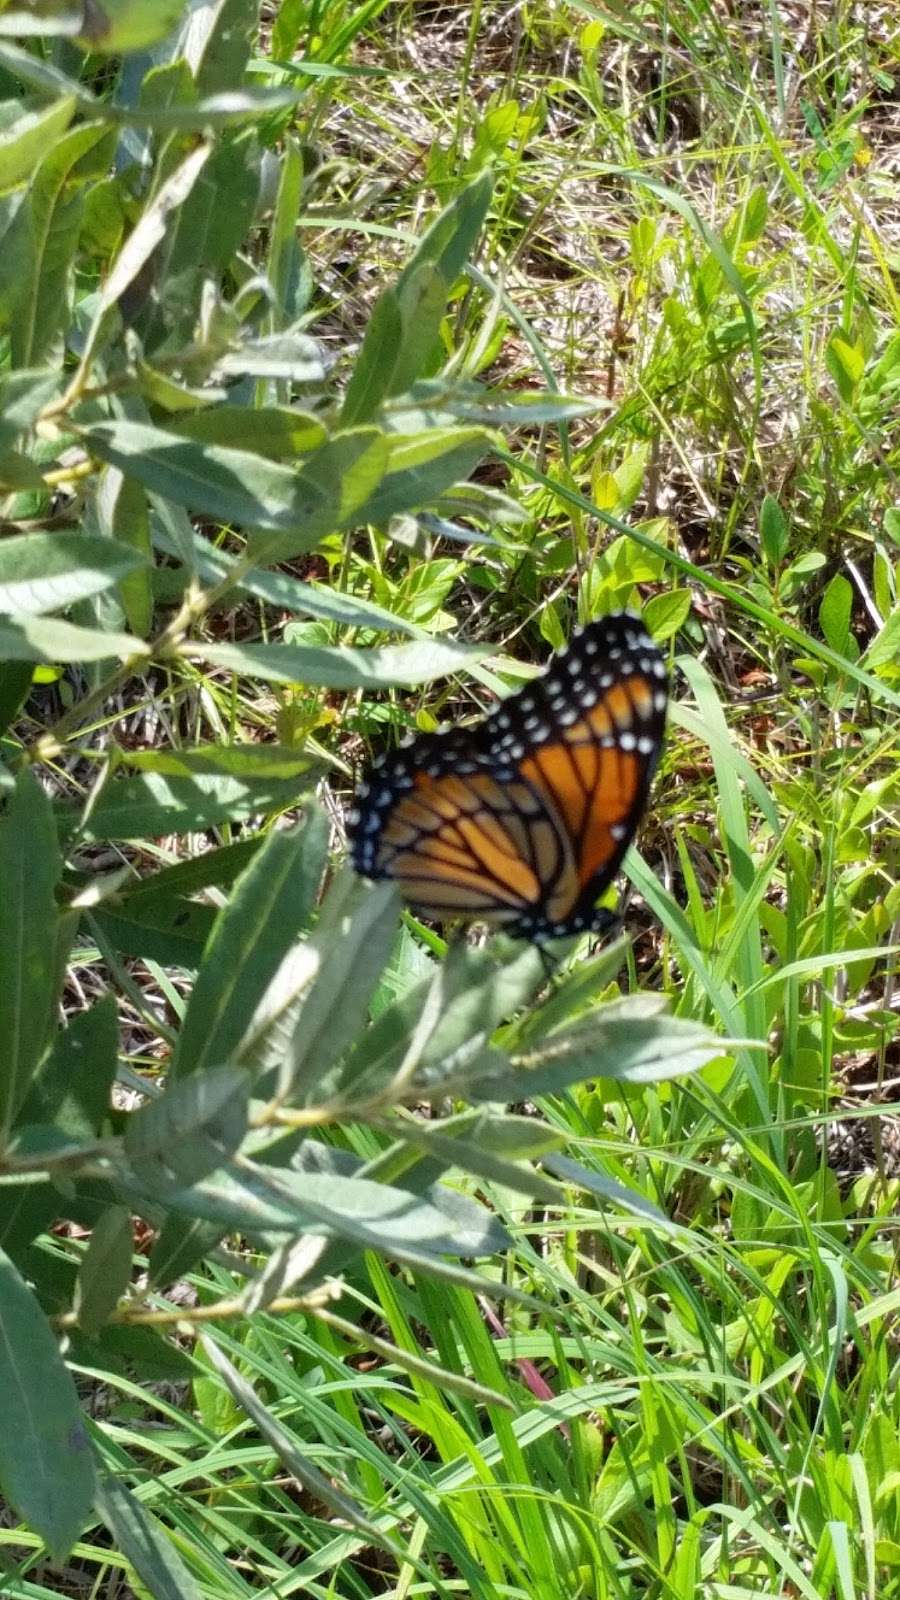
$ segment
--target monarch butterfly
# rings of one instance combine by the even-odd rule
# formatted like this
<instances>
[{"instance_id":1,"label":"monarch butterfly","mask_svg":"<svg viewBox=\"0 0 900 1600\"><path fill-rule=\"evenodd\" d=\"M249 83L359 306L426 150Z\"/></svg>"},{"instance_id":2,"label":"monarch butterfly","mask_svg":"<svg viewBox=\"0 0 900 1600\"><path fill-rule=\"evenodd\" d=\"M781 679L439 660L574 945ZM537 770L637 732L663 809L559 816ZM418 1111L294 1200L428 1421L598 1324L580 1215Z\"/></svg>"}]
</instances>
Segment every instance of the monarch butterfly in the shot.
<instances>
[{"instance_id":1,"label":"monarch butterfly","mask_svg":"<svg viewBox=\"0 0 900 1600\"><path fill-rule=\"evenodd\" d=\"M434 920L461 917L503 925L513 935L534 941L609 926L610 914L595 907L596 900L615 875L642 815L662 744L667 698L667 673L662 656L636 616L622 612L589 623L551 662L545 675L506 700L479 725L420 735L377 761L358 790L349 828L355 869L371 878L392 878L415 911Z\"/></svg>"}]
</instances>

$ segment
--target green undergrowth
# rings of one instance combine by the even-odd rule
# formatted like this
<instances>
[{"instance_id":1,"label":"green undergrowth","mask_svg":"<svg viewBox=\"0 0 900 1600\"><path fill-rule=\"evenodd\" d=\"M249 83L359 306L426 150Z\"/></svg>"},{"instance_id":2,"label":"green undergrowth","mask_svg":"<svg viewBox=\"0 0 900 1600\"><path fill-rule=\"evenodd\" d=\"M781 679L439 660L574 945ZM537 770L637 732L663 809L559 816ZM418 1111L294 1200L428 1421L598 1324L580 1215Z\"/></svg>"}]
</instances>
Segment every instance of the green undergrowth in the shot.
<instances>
[{"instance_id":1,"label":"green undergrowth","mask_svg":"<svg viewBox=\"0 0 900 1600\"><path fill-rule=\"evenodd\" d=\"M900 1595L900 1400L897 1335L900 569L900 216L895 181L900 25L889 8L646 0L630 5L223 0L220 6L0 6L0 1006L7 1059L0 1081L0 1374L10 1407L0 1445L0 1591L18 1600L52 1594L515 1600L892 1600ZM561 942L550 963L529 946L426 926L345 867L345 816L361 765L406 733L481 716L590 618L635 607L669 657L674 687L666 750L627 874L624 940Z\"/></svg>"}]
</instances>

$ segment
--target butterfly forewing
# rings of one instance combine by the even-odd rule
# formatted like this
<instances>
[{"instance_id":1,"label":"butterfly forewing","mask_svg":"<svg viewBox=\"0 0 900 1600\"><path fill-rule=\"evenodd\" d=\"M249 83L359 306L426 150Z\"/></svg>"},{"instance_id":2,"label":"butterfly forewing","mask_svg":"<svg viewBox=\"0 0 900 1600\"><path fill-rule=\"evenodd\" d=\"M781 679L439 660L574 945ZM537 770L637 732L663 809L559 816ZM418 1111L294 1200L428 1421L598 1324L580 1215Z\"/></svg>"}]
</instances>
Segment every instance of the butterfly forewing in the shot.
<instances>
[{"instance_id":1,"label":"butterfly forewing","mask_svg":"<svg viewBox=\"0 0 900 1600\"><path fill-rule=\"evenodd\" d=\"M546 675L506 701L478 726L421 736L377 764L358 792L358 810L351 825L354 865L369 877L391 877L417 911L436 920L459 916L500 923L532 940L596 926L595 901L616 873L643 812L662 741L667 696L664 660L638 619L623 612L588 625L551 663Z\"/></svg>"}]
</instances>

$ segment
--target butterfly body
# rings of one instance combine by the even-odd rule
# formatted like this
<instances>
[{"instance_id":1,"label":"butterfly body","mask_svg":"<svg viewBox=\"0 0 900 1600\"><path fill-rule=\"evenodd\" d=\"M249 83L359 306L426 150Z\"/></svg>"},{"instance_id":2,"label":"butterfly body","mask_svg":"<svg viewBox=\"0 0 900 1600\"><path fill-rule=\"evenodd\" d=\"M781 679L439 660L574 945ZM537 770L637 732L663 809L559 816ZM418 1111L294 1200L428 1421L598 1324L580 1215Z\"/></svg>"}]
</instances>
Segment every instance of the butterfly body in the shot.
<instances>
[{"instance_id":1,"label":"butterfly body","mask_svg":"<svg viewBox=\"0 0 900 1600\"><path fill-rule=\"evenodd\" d=\"M663 739L668 681L663 658L637 617L620 612L589 624L552 660L546 674L503 702L479 725L418 736L374 764L367 782L360 784L350 830L354 864L366 877L394 879L403 895L419 913L436 920L460 917L497 924L517 936L535 941L603 926L609 914L596 911L595 900L616 874L643 811Z\"/></svg>"}]
</instances>

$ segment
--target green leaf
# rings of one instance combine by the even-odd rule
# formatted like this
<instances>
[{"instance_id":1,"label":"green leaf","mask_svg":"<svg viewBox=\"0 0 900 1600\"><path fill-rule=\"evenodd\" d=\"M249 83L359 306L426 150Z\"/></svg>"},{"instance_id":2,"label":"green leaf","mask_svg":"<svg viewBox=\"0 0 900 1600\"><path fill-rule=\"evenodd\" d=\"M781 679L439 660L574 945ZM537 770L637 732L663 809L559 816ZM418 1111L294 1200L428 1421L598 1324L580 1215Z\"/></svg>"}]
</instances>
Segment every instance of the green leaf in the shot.
<instances>
[{"instance_id":1,"label":"green leaf","mask_svg":"<svg viewBox=\"0 0 900 1600\"><path fill-rule=\"evenodd\" d=\"M429 640L406 645L367 649L264 645L208 644L192 641L183 647L183 654L246 676L263 678L268 681L304 684L346 689L362 687L416 686L464 669L484 657L484 650L440 640ZM2 628L0 624L0 649L2 645Z\"/></svg>"},{"instance_id":2,"label":"green leaf","mask_svg":"<svg viewBox=\"0 0 900 1600\"><path fill-rule=\"evenodd\" d=\"M835 573L826 587L819 608L819 620L825 640L834 651L843 656L857 656L858 648L850 630L854 593L849 580L840 573Z\"/></svg>"},{"instance_id":3,"label":"green leaf","mask_svg":"<svg viewBox=\"0 0 900 1600\"><path fill-rule=\"evenodd\" d=\"M120 599L130 628L139 636L144 637L150 632L153 615L151 579L152 551L147 500L144 488L133 479L125 477L115 468L107 468L101 475L96 498L96 508L98 524L109 543L119 550L131 548L134 559L134 569L121 577L118 585Z\"/></svg>"},{"instance_id":4,"label":"green leaf","mask_svg":"<svg viewBox=\"0 0 900 1600\"><path fill-rule=\"evenodd\" d=\"M141 50L162 40L183 13L183 0L93 0L85 8L80 42L84 48L97 53L120 54Z\"/></svg>"},{"instance_id":5,"label":"green leaf","mask_svg":"<svg viewBox=\"0 0 900 1600\"><path fill-rule=\"evenodd\" d=\"M211 152L209 145L200 145L189 153L179 167L170 175L140 216L107 275L98 295L96 311L87 342L87 354L92 349L104 318L142 271L167 235L174 215L190 196Z\"/></svg>"},{"instance_id":6,"label":"green leaf","mask_svg":"<svg viewBox=\"0 0 900 1600\"><path fill-rule=\"evenodd\" d=\"M407 618L351 593L302 582L285 573L250 569L234 587L234 594L250 594L284 610L346 625L424 637L424 631ZM232 570L237 562L221 550L214 550L207 540L197 536L194 541L197 571L207 583L218 582ZM181 560L181 554L174 540L161 527L155 530L155 544L166 553Z\"/></svg>"},{"instance_id":7,"label":"green leaf","mask_svg":"<svg viewBox=\"0 0 900 1600\"><path fill-rule=\"evenodd\" d=\"M274 300L272 316L273 325L279 327L290 326L302 313L310 296L311 276L298 238L297 219L301 211L304 175L304 161L302 148L295 137L287 135L283 141L280 177L269 235L267 263L267 274Z\"/></svg>"},{"instance_id":8,"label":"green leaf","mask_svg":"<svg viewBox=\"0 0 900 1600\"><path fill-rule=\"evenodd\" d=\"M277 1068L275 1093L289 1103L305 1103L334 1063L365 1027L373 992L390 955L398 924L398 902L392 885L365 885L348 869L329 890L313 935L289 953L255 1012L241 1045L240 1060L251 1060L255 1066Z\"/></svg>"},{"instance_id":9,"label":"green leaf","mask_svg":"<svg viewBox=\"0 0 900 1600\"><path fill-rule=\"evenodd\" d=\"M310 756L294 748L275 745L254 745L249 743L178 748L121 751L120 762L141 770L176 776L187 776L221 774L249 778L301 778L308 772L312 763Z\"/></svg>"},{"instance_id":10,"label":"green leaf","mask_svg":"<svg viewBox=\"0 0 900 1600\"><path fill-rule=\"evenodd\" d=\"M787 549L789 538L786 520L778 501L771 494L766 494L761 505L759 522L760 540L765 557L770 567L777 567L781 564Z\"/></svg>"},{"instance_id":11,"label":"green leaf","mask_svg":"<svg viewBox=\"0 0 900 1600\"><path fill-rule=\"evenodd\" d=\"M558 1093L571 1084L590 1078L602 1077L637 1084L659 1081L697 1070L728 1051L728 1044L697 1023L660 1013L658 997L635 996L612 1004L575 1026L552 1034L525 1054L514 1056L512 1071L491 1071L467 1085L469 1095L474 1101L511 1099Z\"/></svg>"},{"instance_id":12,"label":"green leaf","mask_svg":"<svg viewBox=\"0 0 900 1600\"><path fill-rule=\"evenodd\" d=\"M61 865L50 803L33 773L26 769L18 776L13 793L0 820L0 1016L3 1020L3 1044L0 1056L0 1129L8 1133L45 1048L57 1002L57 948L58 914L55 895Z\"/></svg>"},{"instance_id":13,"label":"green leaf","mask_svg":"<svg viewBox=\"0 0 900 1600\"><path fill-rule=\"evenodd\" d=\"M317 386L325 382L326 370L320 347L309 335L292 330L278 333L249 338L221 358L214 369L214 376L219 379L250 376L264 378L285 379L299 385Z\"/></svg>"},{"instance_id":14,"label":"green leaf","mask_svg":"<svg viewBox=\"0 0 900 1600\"><path fill-rule=\"evenodd\" d=\"M372 315L345 398L342 420L346 426L373 419L385 397L405 391L420 375L438 340L439 328L449 294L470 255L487 213L492 191L492 177L484 171L450 203L431 226L394 286L388 288L379 300Z\"/></svg>"},{"instance_id":15,"label":"green leaf","mask_svg":"<svg viewBox=\"0 0 900 1600\"><path fill-rule=\"evenodd\" d=\"M496 938L487 949L478 951L462 945L452 947L445 962L427 979L408 990L398 1001L385 1009L361 1037L337 1074L336 1091L343 1099L379 1093L403 1063L404 1075L416 1072L416 1082L440 1084L451 1069L469 1064L480 1056L498 1025L530 1002L545 980L545 970L539 950ZM506 1065L506 1058L495 1051L496 1059ZM502 1098L520 1100L518 1092Z\"/></svg>"},{"instance_id":16,"label":"green leaf","mask_svg":"<svg viewBox=\"0 0 900 1600\"><path fill-rule=\"evenodd\" d=\"M296 549L309 548L336 525L333 510L324 490L302 474L248 452L197 442L138 423L121 420L99 424L84 430L87 444L95 453L170 501L224 522L267 529L290 531L297 541Z\"/></svg>"},{"instance_id":17,"label":"green leaf","mask_svg":"<svg viewBox=\"0 0 900 1600\"><path fill-rule=\"evenodd\" d=\"M143 641L135 637L117 632L81 627L59 619L23 616L18 622L6 617L0 617L0 659L51 663L100 661L112 657L145 659L147 655L147 647Z\"/></svg>"},{"instance_id":18,"label":"green leaf","mask_svg":"<svg viewBox=\"0 0 900 1600\"><path fill-rule=\"evenodd\" d=\"M266 836L259 834L216 849L205 850L200 854L148 875L140 881L129 884L122 894L122 903L133 906L145 897L154 900L175 900L179 897L185 897L212 886L222 889L229 888L262 847Z\"/></svg>"},{"instance_id":19,"label":"green leaf","mask_svg":"<svg viewBox=\"0 0 900 1600\"><path fill-rule=\"evenodd\" d=\"M201 774L188 778L171 777L157 773L146 773L130 778L110 781L84 823L80 822L80 810L58 808L60 824L68 834L77 833L80 844L112 839L142 839L202 831L224 822L235 822L251 816L264 816L298 802L298 778L248 778L220 773Z\"/></svg>"},{"instance_id":20,"label":"green leaf","mask_svg":"<svg viewBox=\"0 0 900 1600\"><path fill-rule=\"evenodd\" d=\"M255 0L215 0L215 4L203 8L200 14L192 14L190 21L190 54L196 81L201 94L208 95L232 89L241 82L248 62L259 19L259 7Z\"/></svg>"},{"instance_id":21,"label":"green leaf","mask_svg":"<svg viewBox=\"0 0 900 1600\"><path fill-rule=\"evenodd\" d=\"M237 405L218 405L207 409L180 416L174 426L180 435L224 447L240 447L272 460L293 461L318 449L327 441L327 432L322 423L311 415L288 407L270 406L259 408Z\"/></svg>"},{"instance_id":22,"label":"green leaf","mask_svg":"<svg viewBox=\"0 0 900 1600\"><path fill-rule=\"evenodd\" d=\"M250 1078L245 1070L231 1066L217 1066L196 1071L181 1082L170 1082L162 1096L149 1101L129 1117L125 1135L125 1151L140 1184L164 1183L193 1184L218 1168L239 1148L246 1130Z\"/></svg>"},{"instance_id":23,"label":"green leaf","mask_svg":"<svg viewBox=\"0 0 900 1600\"><path fill-rule=\"evenodd\" d=\"M76 109L76 99L71 96L66 96L37 111L27 111L0 135L0 190L6 190L29 178L47 151L67 129Z\"/></svg>"},{"instance_id":24,"label":"green leaf","mask_svg":"<svg viewBox=\"0 0 900 1600\"><path fill-rule=\"evenodd\" d=\"M61 380L58 372L44 368L6 372L0 380L0 448L7 448L16 442L33 424L42 410L59 392Z\"/></svg>"},{"instance_id":25,"label":"green leaf","mask_svg":"<svg viewBox=\"0 0 900 1600\"><path fill-rule=\"evenodd\" d=\"M118 904L106 904L91 911L91 918L114 949L125 955L153 960L164 966L178 966L192 970L197 969L215 920L215 908L161 893L157 896L145 894L125 898Z\"/></svg>"},{"instance_id":26,"label":"green leaf","mask_svg":"<svg viewBox=\"0 0 900 1600\"><path fill-rule=\"evenodd\" d=\"M292 56L302 31L307 22L307 8L308 0L282 0L272 30L272 53L275 60L288 61Z\"/></svg>"},{"instance_id":27,"label":"green leaf","mask_svg":"<svg viewBox=\"0 0 900 1600\"><path fill-rule=\"evenodd\" d=\"M33 668L29 662L10 661L4 662L0 661L0 735L4 732L14 721L31 688L33 675Z\"/></svg>"},{"instance_id":28,"label":"green leaf","mask_svg":"<svg viewBox=\"0 0 900 1600\"><path fill-rule=\"evenodd\" d=\"M131 1277L134 1246L130 1214L124 1207L111 1207L104 1211L93 1227L87 1251L82 1259L77 1279L73 1304L82 1331L90 1337L95 1337L108 1320L127 1288Z\"/></svg>"},{"instance_id":29,"label":"green leaf","mask_svg":"<svg viewBox=\"0 0 900 1600\"><path fill-rule=\"evenodd\" d=\"M241 136L224 136L215 146L197 182L167 232L168 241L166 275L168 280L175 279L175 289L179 310L184 303L183 286L187 272L216 273L224 271L244 239L252 223L259 196L260 174L260 154L255 142ZM185 333L189 335L196 311L192 300L184 307ZM168 325L162 330L167 344L172 343L172 327Z\"/></svg>"},{"instance_id":30,"label":"green leaf","mask_svg":"<svg viewBox=\"0 0 900 1600\"><path fill-rule=\"evenodd\" d=\"M429 505L467 476L489 451L493 442L491 436L482 429L461 428L436 431L407 437L399 435L390 436L390 453L386 472L378 488L356 511L356 522L385 523L391 517Z\"/></svg>"},{"instance_id":31,"label":"green leaf","mask_svg":"<svg viewBox=\"0 0 900 1600\"><path fill-rule=\"evenodd\" d=\"M18 234L9 269L18 279L18 291L14 296L9 324L13 361L17 367L27 367L40 360L53 344L66 315L68 280L78 240L83 206L82 186L92 175L90 157L105 167L109 131L105 122L79 125L62 136L43 158L35 173L25 203L17 217Z\"/></svg>"},{"instance_id":32,"label":"green leaf","mask_svg":"<svg viewBox=\"0 0 900 1600\"><path fill-rule=\"evenodd\" d=\"M881 667L889 667L895 670L900 659L900 607L888 617L883 627L869 646L865 657L867 666L876 670Z\"/></svg>"},{"instance_id":33,"label":"green leaf","mask_svg":"<svg viewBox=\"0 0 900 1600\"><path fill-rule=\"evenodd\" d=\"M98 1484L94 1502L98 1514L111 1534L115 1545L130 1563L147 1593L155 1600L202 1600L202 1592L178 1554L171 1538L123 1483L107 1476ZM142 1361L140 1371L146 1370Z\"/></svg>"},{"instance_id":34,"label":"green leaf","mask_svg":"<svg viewBox=\"0 0 900 1600\"><path fill-rule=\"evenodd\" d=\"M883 525L885 533L896 543L900 546L900 508L890 507L885 510L883 518Z\"/></svg>"},{"instance_id":35,"label":"green leaf","mask_svg":"<svg viewBox=\"0 0 900 1600\"><path fill-rule=\"evenodd\" d=\"M85 533L37 531L0 540L0 612L12 616L37 616L67 607L77 601L102 592L139 567L146 567L146 557L111 539Z\"/></svg>"},{"instance_id":36,"label":"green leaf","mask_svg":"<svg viewBox=\"0 0 900 1600\"><path fill-rule=\"evenodd\" d=\"M675 636L687 620L691 610L691 595L688 589L674 589L649 598L644 608L643 619L648 630L658 642L663 643Z\"/></svg>"},{"instance_id":37,"label":"green leaf","mask_svg":"<svg viewBox=\"0 0 900 1600\"><path fill-rule=\"evenodd\" d=\"M325 863L328 833L321 813L315 808L302 826L286 832L273 832L238 881L229 904L220 913L188 1005L171 1064L172 1075L182 1076L233 1058L254 1013L287 952L311 915Z\"/></svg>"},{"instance_id":38,"label":"green leaf","mask_svg":"<svg viewBox=\"0 0 900 1600\"><path fill-rule=\"evenodd\" d=\"M826 365L838 389L841 398L848 406L853 404L857 389L865 370L865 354L859 342L852 344L838 334L833 334L826 349Z\"/></svg>"},{"instance_id":39,"label":"green leaf","mask_svg":"<svg viewBox=\"0 0 900 1600\"><path fill-rule=\"evenodd\" d=\"M438 1207L432 1198L425 1199L409 1190L364 1178L257 1167L245 1160L239 1169L219 1169L185 1189L157 1177L151 1182L142 1174L117 1174L117 1182L142 1203L162 1203L189 1216L203 1217L225 1229L259 1235L308 1231L348 1239L361 1249L372 1248L397 1259L484 1255L505 1247L509 1239L497 1217L462 1195L454 1195L452 1205Z\"/></svg>"},{"instance_id":40,"label":"green leaf","mask_svg":"<svg viewBox=\"0 0 900 1600\"><path fill-rule=\"evenodd\" d=\"M390 1550L395 1560L402 1561L403 1554L379 1526L364 1515L357 1502L337 1487L333 1472L325 1473L310 1460L298 1446L295 1434L277 1419L257 1396L251 1386L213 1341L201 1335L202 1345L208 1359L240 1407L252 1420L255 1426L282 1463L289 1476L301 1485L306 1495L330 1508L339 1521L352 1527L365 1537L366 1543Z\"/></svg>"},{"instance_id":41,"label":"green leaf","mask_svg":"<svg viewBox=\"0 0 900 1600\"><path fill-rule=\"evenodd\" d=\"M21 1113L21 1123L51 1124L73 1142L89 1142L99 1136L110 1113L112 1088L118 1065L118 1014L114 996L107 995L87 1009L78 1013L57 1033L52 1050L42 1063Z\"/></svg>"},{"instance_id":42,"label":"green leaf","mask_svg":"<svg viewBox=\"0 0 900 1600\"><path fill-rule=\"evenodd\" d=\"M4 1398L4 1423L0 1433L0 1486L8 1502L44 1540L53 1559L63 1560L89 1517L95 1487L90 1444L73 1381L62 1360L42 1309L8 1257L0 1250L0 1390Z\"/></svg>"}]
</instances>

